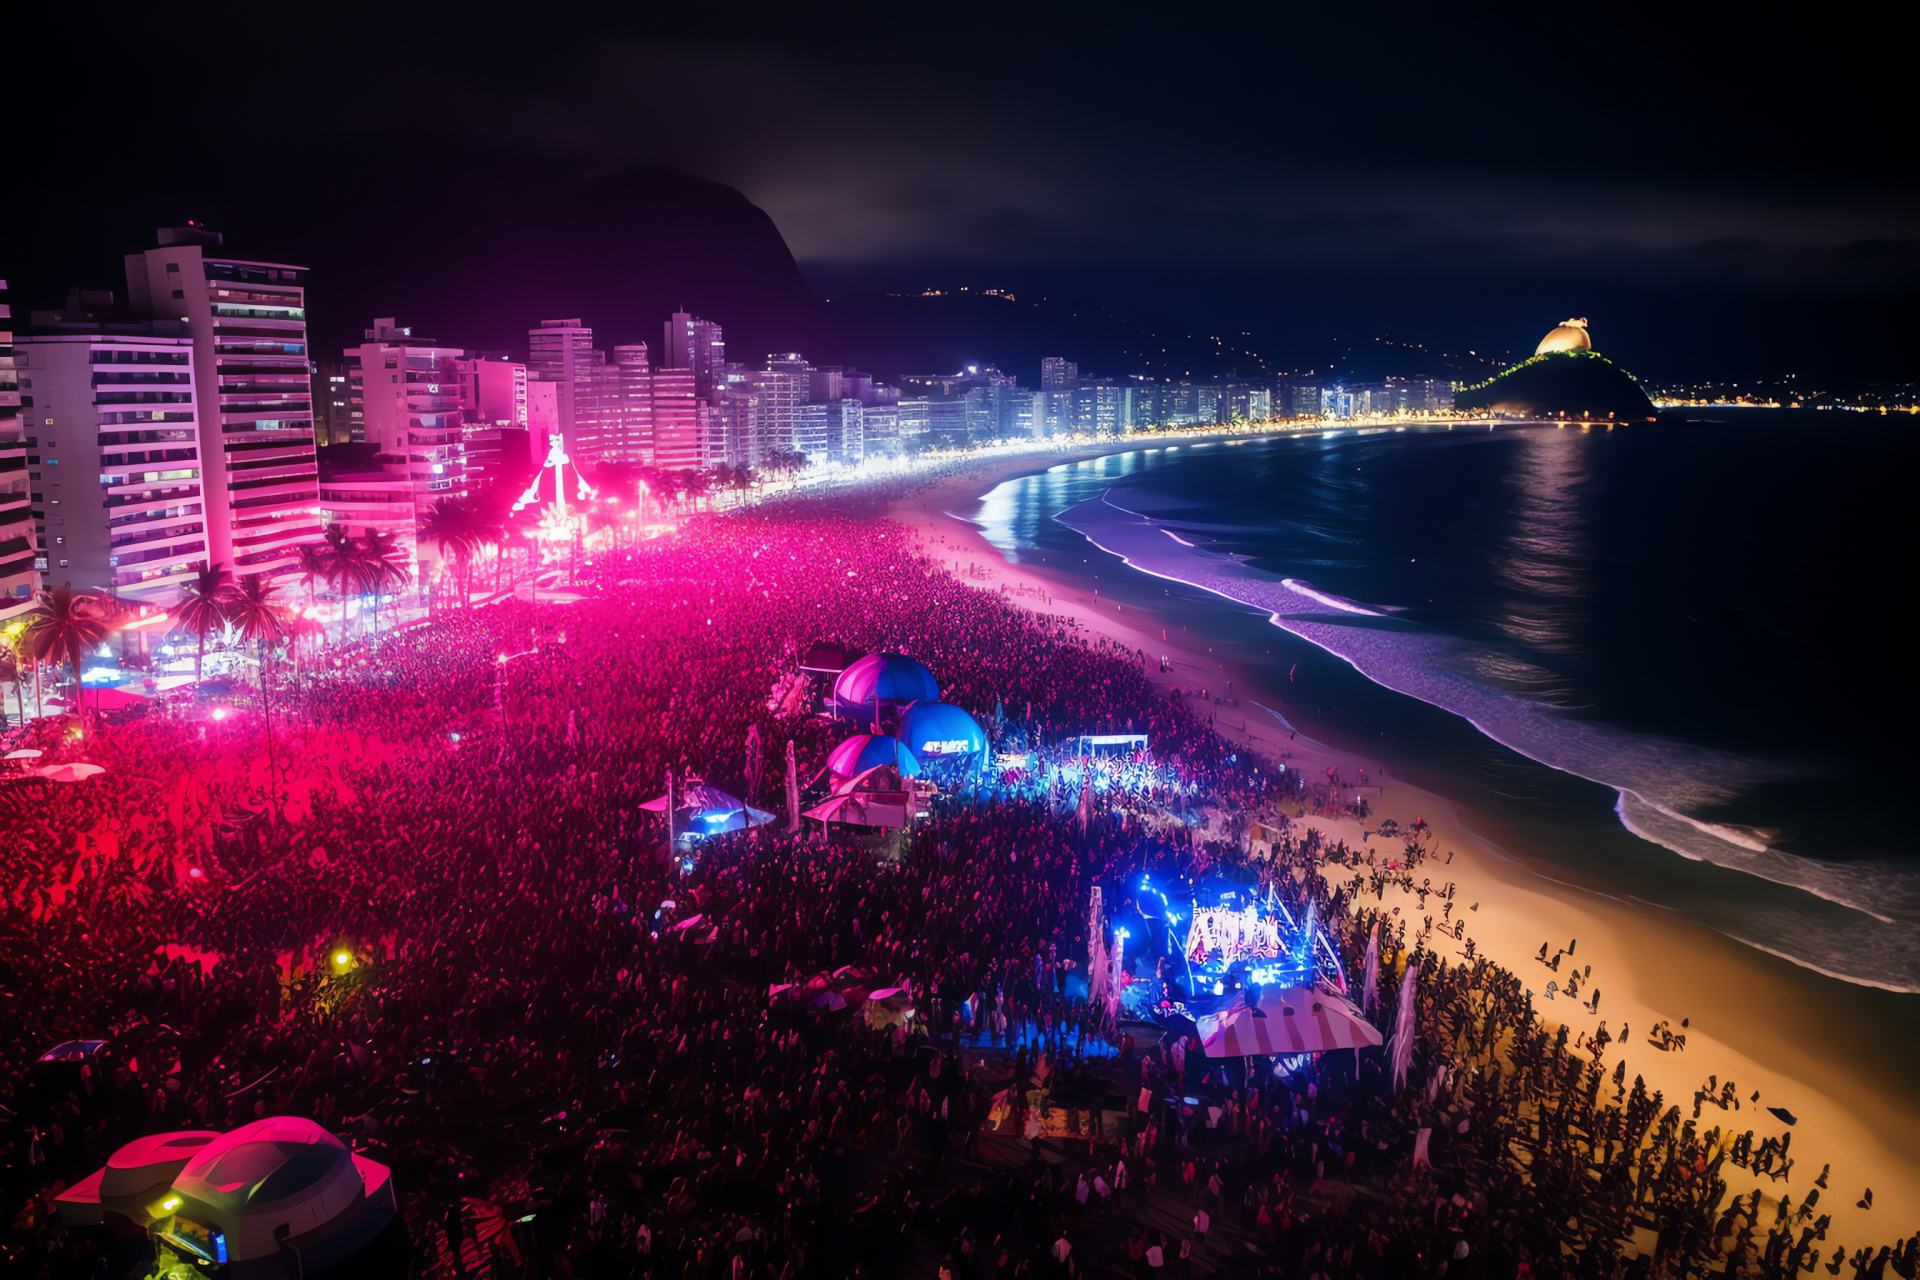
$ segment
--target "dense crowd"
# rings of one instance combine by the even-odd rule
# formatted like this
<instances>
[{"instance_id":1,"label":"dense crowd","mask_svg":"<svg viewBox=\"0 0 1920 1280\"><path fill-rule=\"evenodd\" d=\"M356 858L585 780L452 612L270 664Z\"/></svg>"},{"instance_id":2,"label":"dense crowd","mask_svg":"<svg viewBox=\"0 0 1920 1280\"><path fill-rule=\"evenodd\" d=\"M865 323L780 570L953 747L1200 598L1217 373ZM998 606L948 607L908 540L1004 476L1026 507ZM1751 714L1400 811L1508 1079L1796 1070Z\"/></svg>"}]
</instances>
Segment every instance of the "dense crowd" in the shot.
<instances>
[{"instance_id":1,"label":"dense crowd","mask_svg":"<svg viewBox=\"0 0 1920 1280\"><path fill-rule=\"evenodd\" d=\"M892 525L819 499L691 523L679 535L598 559L579 602L493 605L333 652L273 681L271 767L262 715L146 717L81 741L45 721L20 740L107 767L86 784L11 783L0 789L6 926L0 937L0 1066L9 1274L136 1275L142 1242L60 1227L51 1198L134 1135L307 1114L393 1167L405 1211L401 1269L424 1275L729 1277L1269 1274L1282 1276L1788 1274L1831 1253L1815 1190L1796 1206L1727 1198L1723 1162L1772 1160L1607 1067L1605 1047L1541 1020L1515 978L1454 946L1446 922L1417 924L1384 907L1383 887L1431 880L1419 843L1390 860L1282 843L1258 866L1206 823L1205 808L1252 812L1313 798L1300 780L1232 753L1190 702L1157 693L1132 655L959 581ZM1107 1025L1078 992L1090 887L1236 866L1332 924L1349 976L1380 938L1379 1026L1395 1025L1402 974L1413 968L1418 1043L1401 1089L1380 1051L1334 1054L1282 1074ZM1091 815L999 761L985 787L947 790L904 842L786 822L784 744L810 780L847 725L778 709L797 654L818 637L919 657L959 703L1036 761L1084 732L1145 732L1156 763L1111 762ZM781 815L776 823L670 850L661 818L642 809L672 776L700 776ZM1098 1117L1082 1138L1027 1137L1029 1112L1052 1101ZM1856 1274L1915 1276L1920 1240L1853 1260ZM36 1063L48 1046L82 1036L108 1043L80 1066ZM862 994L901 987L913 1017L871 1017ZM1358 875L1321 876L1322 859L1359 862Z\"/></svg>"}]
</instances>

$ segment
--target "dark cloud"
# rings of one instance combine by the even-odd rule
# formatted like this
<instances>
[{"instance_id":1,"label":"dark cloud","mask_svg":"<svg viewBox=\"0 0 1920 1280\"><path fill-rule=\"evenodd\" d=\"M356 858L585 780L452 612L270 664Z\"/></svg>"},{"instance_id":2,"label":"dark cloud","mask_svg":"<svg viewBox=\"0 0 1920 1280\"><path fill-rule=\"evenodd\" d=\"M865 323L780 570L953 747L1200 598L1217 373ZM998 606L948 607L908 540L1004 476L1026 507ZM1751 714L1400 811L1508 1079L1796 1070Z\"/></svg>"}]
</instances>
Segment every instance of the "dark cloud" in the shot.
<instances>
[{"instance_id":1,"label":"dark cloud","mask_svg":"<svg viewBox=\"0 0 1920 1280\"><path fill-rule=\"evenodd\" d=\"M18 147L27 199L4 215L35 237L77 237L114 200L248 219L264 241L276 226L378 218L401 204L409 224L434 201L545 201L578 180L658 161L735 186L769 213L813 279L843 291L961 271L1049 281L1048 287L1169 306L1198 281L1256 277L1362 289L1377 302L1376 328L1401 322L1394 300L1455 288L1474 274L1539 283L1540 297L1626 278L1642 289L1832 297L1913 292L1920 178L1912 166L1914 114L1897 14L1860 7L1774 15L1734 5L1630 12L1605 6L986 4L959 6L233 6L115 16L45 7L20 25L17 101L35 121ZM1149 281L1176 281L1147 301Z\"/></svg>"}]
</instances>

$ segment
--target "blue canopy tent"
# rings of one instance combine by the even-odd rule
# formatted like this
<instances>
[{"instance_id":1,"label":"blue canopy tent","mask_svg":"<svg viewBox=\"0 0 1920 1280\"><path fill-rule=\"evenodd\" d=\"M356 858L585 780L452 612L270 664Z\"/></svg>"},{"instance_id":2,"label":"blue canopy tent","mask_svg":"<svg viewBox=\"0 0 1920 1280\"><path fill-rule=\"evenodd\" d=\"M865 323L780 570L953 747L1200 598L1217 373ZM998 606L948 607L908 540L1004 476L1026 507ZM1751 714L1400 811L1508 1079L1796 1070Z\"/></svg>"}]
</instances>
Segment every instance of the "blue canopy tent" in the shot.
<instances>
[{"instance_id":1,"label":"blue canopy tent","mask_svg":"<svg viewBox=\"0 0 1920 1280\"><path fill-rule=\"evenodd\" d=\"M857 734L841 742L829 753L827 765L836 785L876 766L892 766L903 777L918 777L922 771L920 763L911 751L896 738L883 735Z\"/></svg>"},{"instance_id":2,"label":"blue canopy tent","mask_svg":"<svg viewBox=\"0 0 1920 1280\"><path fill-rule=\"evenodd\" d=\"M939 687L930 671L916 660L901 654L879 653L866 655L850 663L834 681L833 700L836 710L859 714L870 712L877 716L881 705L899 706L918 700L938 700Z\"/></svg>"},{"instance_id":3,"label":"blue canopy tent","mask_svg":"<svg viewBox=\"0 0 1920 1280\"><path fill-rule=\"evenodd\" d=\"M773 820L772 813L747 806L743 801L694 778L685 788L672 798L677 817L674 828L681 839L692 839L762 825ZM664 795L641 805L642 810L664 814L670 797Z\"/></svg>"},{"instance_id":4,"label":"blue canopy tent","mask_svg":"<svg viewBox=\"0 0 1920 1280\"><path fill-rule=\"evenodd\" d=\"M897 736L920 761L927 772L951 776L955 772L969 772L984 760L988 747L987 734L975 718L959 707L934 700L924 700L911 703L901 715Z\"/></svg>"}]
</instances>

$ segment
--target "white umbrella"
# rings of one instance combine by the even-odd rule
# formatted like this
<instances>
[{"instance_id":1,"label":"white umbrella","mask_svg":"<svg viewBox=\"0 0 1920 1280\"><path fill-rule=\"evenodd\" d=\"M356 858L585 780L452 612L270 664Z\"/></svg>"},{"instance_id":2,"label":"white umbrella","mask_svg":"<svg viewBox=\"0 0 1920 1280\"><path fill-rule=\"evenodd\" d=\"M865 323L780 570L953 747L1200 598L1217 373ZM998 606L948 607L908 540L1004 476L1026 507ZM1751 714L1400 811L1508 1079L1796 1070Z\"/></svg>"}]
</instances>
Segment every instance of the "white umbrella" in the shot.
<instances>
[{"instance_id":1,"label":"white umbrella","mask_svg":"<svg viewBox=\"0 0 1920 1280\"><path fill-rule=\"evenodd\" d=\"M8 760L21 760L38 759L44 754L41 749L23 748L6 753L1 759Z\"/></svg>"},{"instance_id":2,"label":"white umbrella","mask_svg":"<svg viewBox=\"0 0 1920 1280\"><path fill-rule=\"evenodd\" d=\"M104 767L89 763L75 762L45 766L33 771L36 775L52 781L67 783L82 781L107 771Z\"/></svg>"}]
</instances>

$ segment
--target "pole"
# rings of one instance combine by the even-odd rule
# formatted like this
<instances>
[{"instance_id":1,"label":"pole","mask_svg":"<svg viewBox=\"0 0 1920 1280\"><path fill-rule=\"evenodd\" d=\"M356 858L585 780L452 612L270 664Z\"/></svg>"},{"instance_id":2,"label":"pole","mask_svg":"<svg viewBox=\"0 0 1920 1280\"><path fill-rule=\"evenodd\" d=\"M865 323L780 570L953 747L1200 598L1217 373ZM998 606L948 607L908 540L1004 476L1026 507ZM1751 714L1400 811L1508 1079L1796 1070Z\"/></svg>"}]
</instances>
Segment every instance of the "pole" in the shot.
<instances>
[{"instance_id":1,"label":"pole","mask_svg":"<svg viewBox=\"0 0 1920 1280\"><path fill-rule=\"evenodd\" d=\"M261 684L263 711L263 721L269 764L268 787L268 799L270 823L277 826L279 819L277 800L277 765L271 726L271 695L270 678L267 667L266 643L263 639L260 643Z\"/></svg>"}]
</instances>

